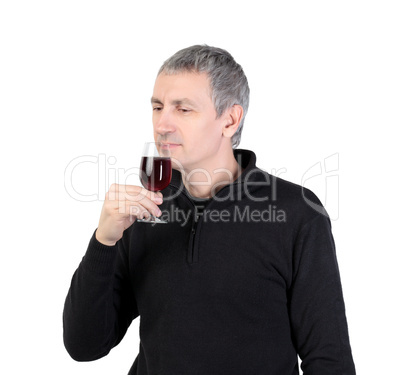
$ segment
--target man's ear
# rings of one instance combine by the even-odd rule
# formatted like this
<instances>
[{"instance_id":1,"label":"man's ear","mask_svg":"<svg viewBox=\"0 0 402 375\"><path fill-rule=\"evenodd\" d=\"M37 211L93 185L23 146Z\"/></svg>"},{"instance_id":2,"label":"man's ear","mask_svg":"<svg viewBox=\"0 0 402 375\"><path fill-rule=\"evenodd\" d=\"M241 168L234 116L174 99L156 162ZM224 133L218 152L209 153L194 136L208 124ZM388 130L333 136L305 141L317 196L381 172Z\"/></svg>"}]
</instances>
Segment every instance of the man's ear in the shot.
<instances>
[{"instance_id":1,"label":"man's ear","mask_svg":"<svg viewBox=\"0 0 402 375\"><path fill-rule=\"evenodd\" d=\"M226 111L224 117L225 120L223 125L222 134L224 137L231 138L236 132L240 124L241 120L243 116L243 109L241 105L239 105L235 104Z\"/></svg>"}]
</instances>

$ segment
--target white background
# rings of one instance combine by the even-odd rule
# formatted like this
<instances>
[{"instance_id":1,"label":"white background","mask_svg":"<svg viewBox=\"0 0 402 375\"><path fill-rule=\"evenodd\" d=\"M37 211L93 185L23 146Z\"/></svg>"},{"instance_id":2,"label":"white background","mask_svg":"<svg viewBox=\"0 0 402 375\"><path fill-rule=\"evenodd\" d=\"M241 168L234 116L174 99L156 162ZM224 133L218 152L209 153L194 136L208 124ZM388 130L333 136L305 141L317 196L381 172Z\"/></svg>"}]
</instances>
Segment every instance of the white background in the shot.
<instances>
[{"instance_id":1,"label":"white background","mask_svg":"<svg viewBox=\"0 0 402 375\"><path fill-rule=\"evenodd\" d=\"M256 1L151 1L147 3L130 1L10 1L1 1L0 10L1 221L1 374L41 373L45 374L126 374L138 351L138 319L134 322L122 343L103 359L89 363L77 363L69 357L62 343L62 308L72 274L84 254L89 239L97 225L105 187L110 184L117 169L127 170L138 166L142 142L152 138L150 98L156 73L162 62L179 49L195 44L205 43L227 49L244 68L251 88L251 103L240 147L252 149L257 153L257 166L301 185L304 176L322 165L323 173L305 182L327 206L331 215L343 285L353 354L359 374L400 374L401 334L401 215L400 138L402 93L401 14L398 1L296 1L268 2ZM99 194L93 202L82 202L72 197L65 188L65 171L71 161L82 156L104 159L115 165L83 163L76 167L70 181L79 194ZM333 169L327 182L324 161L327 157ZM111 178L102 180L97 168L106 172Z\"/></svg>"}]
</instances>

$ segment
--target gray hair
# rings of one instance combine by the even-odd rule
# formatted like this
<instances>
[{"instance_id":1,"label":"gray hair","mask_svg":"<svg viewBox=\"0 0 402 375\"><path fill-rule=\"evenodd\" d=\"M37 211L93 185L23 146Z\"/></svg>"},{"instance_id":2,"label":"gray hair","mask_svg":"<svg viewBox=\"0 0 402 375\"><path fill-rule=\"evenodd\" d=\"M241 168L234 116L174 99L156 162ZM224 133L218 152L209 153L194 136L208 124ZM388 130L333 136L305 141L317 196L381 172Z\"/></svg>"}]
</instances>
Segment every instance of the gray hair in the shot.
<instances>
[{"instance_id":1,"label":"gray hair","mask_svg":"<svg viewBox=\"0 0 402 375\"><path fill-rule=\"evenodd\" d=\"M209 76L212 94L212 98L218 118L228 109L236 104L242 106L243 110L243 116L236 132L232 137L232 147L235 148L239 145L245 117L249 106L249 88L247 79L242 68L227 51L222 49L205 45L197 45L180 50L163 63L158 73L175 74L185 71L192 72L205 72Z\"/></svg>"}]
</instances>

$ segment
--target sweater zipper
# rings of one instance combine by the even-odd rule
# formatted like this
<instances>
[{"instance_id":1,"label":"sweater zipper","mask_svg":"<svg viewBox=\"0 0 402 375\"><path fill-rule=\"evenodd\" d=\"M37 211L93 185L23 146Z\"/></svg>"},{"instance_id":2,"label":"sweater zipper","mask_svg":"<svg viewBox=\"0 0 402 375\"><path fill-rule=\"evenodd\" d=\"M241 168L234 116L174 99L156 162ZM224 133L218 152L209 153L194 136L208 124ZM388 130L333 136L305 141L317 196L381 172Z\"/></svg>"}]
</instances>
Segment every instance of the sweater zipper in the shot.
<instances>
[{"instance_id":1,"label":"sweater zipper","mask_svg":"<svg viewBox=\"0 0 402 375\"><path fill-rule=\"evenodd\" d=\"M185 194L186 197L192 206L194 210L189 241L187 253L187 260L189 264L193 264L198 262L198 247L196 246L196 242L197 228L199 228L200 222L200 218L201 218L198 214L197 208L194 204L192 200Z\"/></svg>"},{"instance_id":2,"label":"sweater zipper","mask_svg":"<svg viewBox=\"0 0 402 375\"><path fill-rule=\"evenodd\" d=\"M192 228L191 229L189 242L187 254L187 259L188 263L192 264L196 262L194 260L195 256L194 252L195 250L195 243L196 229L196 225L193 220Z\"/></svg>"},{"instance_id":3,"label":"sweater zipper","mask_svg":"<svg viewBox=\"0 0 402 375\"><path fill-rule=\"evenodd\" d=\"M193 202L183 190L183 196L185 196L187 200L194 209L194 213L190 235L189 240L187 252L187 260L189 264L193 264L198 262L198 249L195 242L197 233L197 227L199 229L200 220L199 219L196 211L196 207ZM219 194L226 189L229 185L222 188L218 193ZM178 190L179 188L174 185L170 185ZM203 209L205 213L205 211L206 207Z\"/></svg>"},{"instance_id":4,"label":"sweater zipper","mask_svg":"<svg viewBox=\"0 0 402 375\"><path fill-rule=\"evenodd\" d=\"M188 202L193 209L194 213L192 221L190 235L187 250L187 261L190 265L191 264L195 263L198 259L194 261L195 256L194 251L195 253L195 241L196 233L197 221L197 217L196 208L192 200L188 196L184 190L183 191L181 195L185 197ZM174 187L177 191L180 188L175 185L171 185L171 187Z\"/></svg>"}]
</instances>

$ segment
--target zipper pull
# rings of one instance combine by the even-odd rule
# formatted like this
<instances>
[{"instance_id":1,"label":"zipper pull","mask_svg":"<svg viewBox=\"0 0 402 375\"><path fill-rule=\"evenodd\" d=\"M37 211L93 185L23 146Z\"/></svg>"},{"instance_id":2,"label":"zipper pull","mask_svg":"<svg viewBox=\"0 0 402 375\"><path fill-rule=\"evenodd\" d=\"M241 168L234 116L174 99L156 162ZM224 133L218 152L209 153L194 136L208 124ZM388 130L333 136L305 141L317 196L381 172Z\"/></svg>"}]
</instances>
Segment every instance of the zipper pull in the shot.
<instances>
[{"instance_id":1,"label":"zipper pull","mask_svg":"<svg viewBox=\"0 0 402 375\"><path fill-rule=\"evenodd\" d=\"M194 221L193 224L190 234L188 249L187 254L187 259L190 264L193 263L194 248L195 232L196 234L195 223Z\"/></svg>"}]
</instances>

